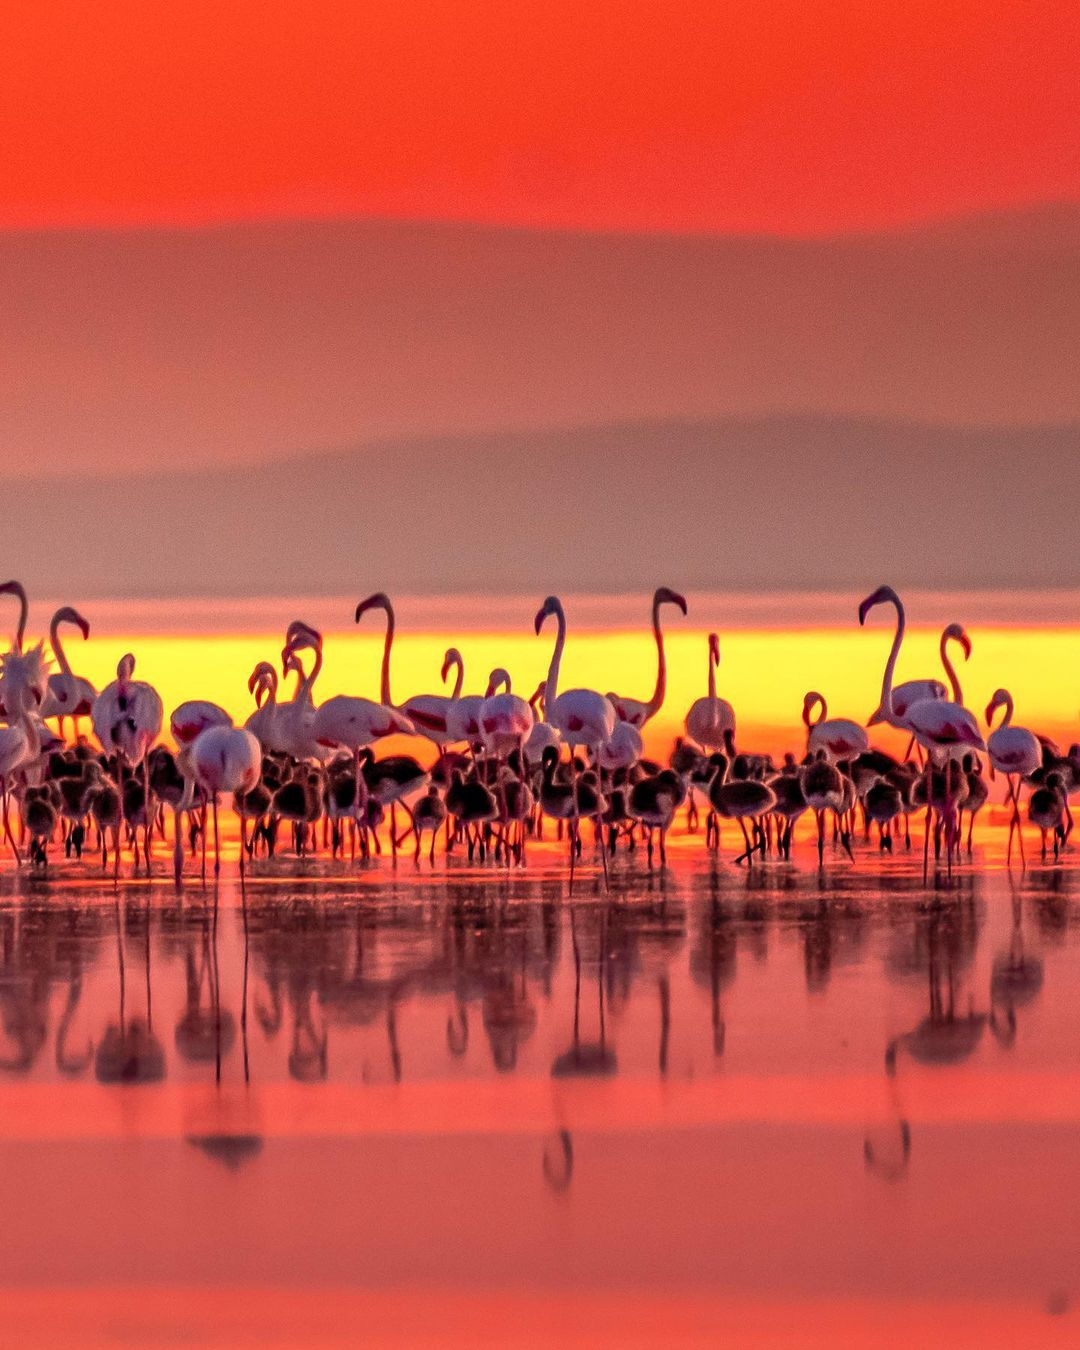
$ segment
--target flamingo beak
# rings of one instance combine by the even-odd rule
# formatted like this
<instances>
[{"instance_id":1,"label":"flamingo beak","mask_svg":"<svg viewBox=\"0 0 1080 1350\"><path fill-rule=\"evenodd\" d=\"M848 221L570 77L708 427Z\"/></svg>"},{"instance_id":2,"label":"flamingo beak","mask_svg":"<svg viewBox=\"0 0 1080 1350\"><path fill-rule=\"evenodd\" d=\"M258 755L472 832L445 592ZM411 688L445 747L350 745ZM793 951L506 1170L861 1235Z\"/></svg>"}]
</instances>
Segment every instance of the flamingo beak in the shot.
<instances>
[{"instance_id":1,"label":"flamingo beak","mask_svg":"<svg viewBox=\"0 0 1080 1350\"><path fill-rule=\"evenodd\" d=\"M970 659L972 648L972 643L970 638L966 632L962 632L958 639L966 660Z\"/></svg>"},{"instance_id":2,"label":"flamingo beak","mask_svg":"<svg viewBox=\"0 0 1080 1350\"><path fill-rule=\"evenodd\" d=\"M534 620L534 626L535 634L539 635L548 613L547 607L542 607L537 613Z\"/></svg>"}]
</instances>

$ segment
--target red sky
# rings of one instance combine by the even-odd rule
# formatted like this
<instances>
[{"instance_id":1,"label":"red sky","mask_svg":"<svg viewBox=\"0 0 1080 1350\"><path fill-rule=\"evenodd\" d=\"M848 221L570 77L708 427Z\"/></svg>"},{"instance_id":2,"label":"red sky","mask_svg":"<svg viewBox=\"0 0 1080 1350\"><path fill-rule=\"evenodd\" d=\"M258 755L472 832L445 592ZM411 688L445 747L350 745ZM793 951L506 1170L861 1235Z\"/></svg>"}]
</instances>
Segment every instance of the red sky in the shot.
<instances>
[{"instance_id":1,"label":"red sky","mask_svg":"<svg viewBox=\"0 0 1080 1350\"><path fill-rule=\"evenodd\" d=\"M1080 7L1072 0L822 0L699 0L695 5L643 0L427 0L118 0L77 2L6 5L0 20L0 226L203 221L267 215L388 215L585 226L798 232L856 228L1001 205L1080 197Z\"/></svg>"}]
</instances>

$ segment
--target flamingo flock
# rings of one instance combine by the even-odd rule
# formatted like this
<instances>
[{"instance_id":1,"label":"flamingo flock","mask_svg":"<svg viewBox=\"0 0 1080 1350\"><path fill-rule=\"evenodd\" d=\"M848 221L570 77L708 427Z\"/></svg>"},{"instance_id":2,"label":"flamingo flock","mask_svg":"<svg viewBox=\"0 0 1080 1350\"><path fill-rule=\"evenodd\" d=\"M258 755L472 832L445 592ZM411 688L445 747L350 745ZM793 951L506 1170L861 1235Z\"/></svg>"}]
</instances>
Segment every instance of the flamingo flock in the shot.
<instances>
[{"instance_id":1,"label":"flamingo flock","mask_svg":"<svg viewBox=\"0 0 1080 1350\"><path fill-rule=\"evenodd\" d=\"M377 700L342 692L319 701L323 634L299 619L288 625L279 659L259 661L247 684L255 706L243 727L216 703L195 699L173 708L166 725L162 700L152 685L135 677L135 655L122 656L114 680L99 692L74 672L58 631L68 625L90 640L90 623L66 606L51 617L49 642L27 647L28 600L20 582L0 586L19 606L10 649L0 656L0 812L4 845L17 864L47 870L50 849L79 860L89 847L117 877L125 849L135 872L152 875L154 841L172 839L172 875L179 886L190 864L205 881L211 841L215 875L221 868L220 808L230 806L239 820L241 873L256 859L319 853L361 862L411 846L413 860L435 862L437 843L476 862L525 867L528 844L552 825L567 848L571 884L588 848L606 881L610 859L641 844L649 868L667 863L667 838L681 810L692 834L705 811L704 845L719 850L722 821L736 825L741 846L733 861L751 868L767 859L790 860L795 827L804 815L812 819L819 867L830 850L853 861L860 840L888 853L912 845L911 819L923 816L922 861L953 867L971 850L975 817L990 798L988 777L1003 776L1009 819L1007 858L1026 864L1023 817L1040 831L1041 854L1059 856L1073 828L1069 799L1080 790L1080 745L1063 754L1052 741L1014 723L1014 698L998 688L980 720L966 707L951 648L971 657L971 639L958 623L941 633L940 656L945 677L894 683L906 629L905 609L895 590L882 585L856 608L860 626L879 610L892 611L894 624L877 706L867 719L831 716L824 694L809 689L801 707L806 741L781 762L740 746L735 708L717 693L720 638L708 634L706 693L691 704L666 764L645 756L641 731L664 706L668 678L661 610L666 606L687 614L685 597L666 587L656 589L650 612L658 663L654 690L648 699L560 685L568 625L561 600L549 595L534 616L535 635L555 629L546 678L528 699L514 689L507 669L492 670L481 693L465 693L465 663L458 648L447 649L440 673L444 691L415 694L396 704L391 691L395 612L388 595L377 591L356 605L355 621L374 611L386 616ZM903 759L872 746L868 732L883 724L909 737ZM405 735L418 741L418 755L375 753L380 741Z\"/></svg>"}]
</instances>

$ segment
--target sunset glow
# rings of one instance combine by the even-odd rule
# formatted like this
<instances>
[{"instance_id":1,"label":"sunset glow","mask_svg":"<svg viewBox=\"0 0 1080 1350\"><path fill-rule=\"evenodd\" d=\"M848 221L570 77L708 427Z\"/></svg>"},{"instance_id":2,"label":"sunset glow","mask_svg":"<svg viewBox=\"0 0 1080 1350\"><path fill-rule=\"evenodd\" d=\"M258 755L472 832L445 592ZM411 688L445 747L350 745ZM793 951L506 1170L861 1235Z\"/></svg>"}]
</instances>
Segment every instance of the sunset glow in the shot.
<instances>
[{"instance_id":1,"label":"sunset glow","mask_svg":"<svg viewBox=\"0 0 1080 1350\"><path fill-rule=\"evenodd\" d=\"M777 754L796 746L803 695L812 687L825 694L831 715L865 722L877 704L892 629L880 626L861 631L854 625L846 629L771 631L738 630L722 636L718 691L738 709L740 745ZM277 658L282 640L280 632L230 635L118 633L86 644L79 652L79 670L99 688L114 678L116 661L128 649L137 655L137 674L159 688L167 712L188 697L217 701L241 721L254 709L246 681L257 661ZM959 668L966 704L980 713L998 686L1008 686L1023 719L1061 738L1065 749L1080 718L1073 672L1080 668L1080 627L970 627L974 650L970 663ZM461 648L466 668L465 693L485 691L488 672L499 665L509 669L516 689L528 698L547 673L551 640L520 631L446 631L399 632L394 643L391 690L397 702L419 692L445 692L437 678L444 652L451 645ZM655 648L645 631L593 630L571 635L559 686L607 687L613 671L619 672L615 693L647 698L657 675ZM647 751L663 758L691 703L706 692L706 631L681 628L666 636L669 664L667 700L661 714L647 727ZM325 663L315 692L318 700L346 690L377 699L382 633L342 629L325 633ZM942 677L938 651L940 630L910 630L898 679ZM902 754L907 738L878 727L873 740ZM290 697L291 679L279 697Z\"/></svg>"},{"instance_id":2,"label":"sunset glow","mask_svg":"<svg viewBox=\"0 0 1080 1350\"><path fill-rule=\"evenodd\" d=\"M200 222L268 216L373 215L624 229L834 231L1076 195L1080 188L1078 89L1080 16L1067 0L1019 6L1006 0L957 5L840 0L811 7L793 0L708 4L546 0L534 6L419 0L349 4L338 0L151 6L127 0L96 7L61 1L8 7L0 27L6 57L1 109L6 132L0 152L0 225L21 227Z\"/></svg>"}]
</instances>

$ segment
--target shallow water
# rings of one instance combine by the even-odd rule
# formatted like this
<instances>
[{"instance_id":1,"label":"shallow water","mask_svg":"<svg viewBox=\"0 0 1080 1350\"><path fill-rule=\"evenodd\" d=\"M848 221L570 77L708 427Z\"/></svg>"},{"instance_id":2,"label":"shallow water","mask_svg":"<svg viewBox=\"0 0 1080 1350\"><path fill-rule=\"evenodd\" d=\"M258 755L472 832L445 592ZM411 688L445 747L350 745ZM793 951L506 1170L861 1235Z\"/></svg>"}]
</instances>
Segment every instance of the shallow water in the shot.
<instances>
[{"instance_id":1,"label":"shallow water","mask_svg":"<svg viewBox=\"0 0 1080 1350\"><path fill-rule=\"evenodd\" d=\"M642 854L619 856L608 893L590 861L569 897L561 849L535 846L527 872L385 859L367 868L287 859L257 866L242 893L231 857L217 889L190 880L179 897L165 880L105 882L94 865L60 864L48 882L0 869L0 1164L6 1206L0 1236L4 1344L357 1344L668 1344L1076 1344L1080 1339L1080 1227L1075 1218L1080 1169L1080 868L1039 861L1005 871L1001 823L983 826L974 859L924 885L920 852L828 861L820 874L807 841L794 862L745 870L705 854L700 837L673 839L668 872L649 874Z\"/></svg>"}]
</instances>

